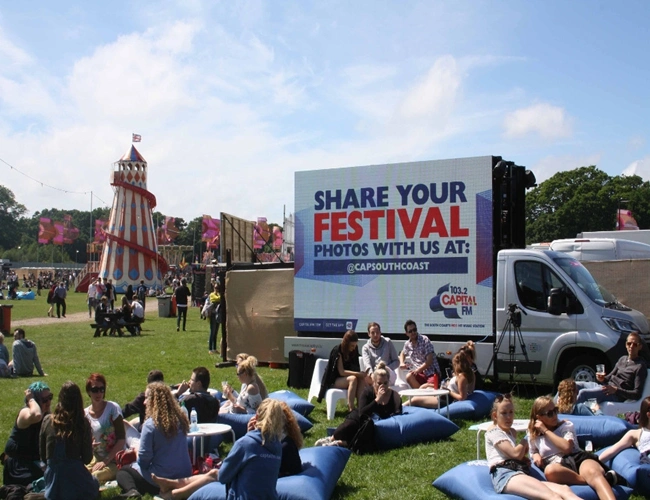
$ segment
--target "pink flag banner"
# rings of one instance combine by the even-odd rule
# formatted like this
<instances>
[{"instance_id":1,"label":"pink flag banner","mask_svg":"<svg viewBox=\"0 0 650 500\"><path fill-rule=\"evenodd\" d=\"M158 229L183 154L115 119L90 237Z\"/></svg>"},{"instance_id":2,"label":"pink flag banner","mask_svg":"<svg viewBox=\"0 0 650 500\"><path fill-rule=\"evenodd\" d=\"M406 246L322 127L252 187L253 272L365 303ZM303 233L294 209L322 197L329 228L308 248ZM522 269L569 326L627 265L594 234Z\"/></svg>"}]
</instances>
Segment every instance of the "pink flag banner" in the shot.
<instances>
[{"instance_id":1,"label":"pink flag banner","mask_svg":"<svg viewBox=\"0 0 650 500\"><path fill-rule=\"evenodd\" d=\"M100 219L95 220L94 243L103 243L106 241L106 237L107 221Z\"/></svg>"},{"instance_id":2,"label":"pink flag banner","mask_svg":"<svg viewBox=\"0 0 650 500\"><path fill-rule=\"evenodd\" d=\"M639 227L630 210L622 209L618 209L618 212L616 228L618 230L639 230Z\"/></svg>"},{"instance_id":3,"label":"pink flag banner","mask_svg":"<svg viewBox=\"0 0 650 500\"><path fill-rule=\"evenodd\" d=\"M56 230L50 218L41 217L39 220L39 226L38 243L43 244L49 244L56 234Z\"/></svg>"},{"instance_id":4,"label":"pink flag banner","mask_svg":"<svg viewBox=\"0 0 650 500\"><path fill-rule=\"evenodd\" d=\"M165 223L158 229L157 233L158 245L164 245L171 244L178 236L180 232L176 226L175 222L175 218L167 216L165 219Z\"/></svg>"},{"instance_id":5,"label":"pink flag banner","mask_svg":"<svg viewBox=\"0 0 650 500\"><path fill-rule=\"evenodd\" d=\"M273 250L278 251L282 250L283 240L283 236L282 229L278 226L274 226L273 229Z\"/></svg>"},{"instance_id":6,"label":"pink flag banner","mask_svg":"<svg viewBox=\"0 0 650 500\"><path fill-rule=\"evenodd\" d=\"M79 234L79 230L75 227L72 222L72 217L69 215L65 215L63 222L57 221L54 222L54 226L56 230L56 235L53 239L52 242L57 245L70 244L77 238Z\"/></svg>"},{"instance_id":7,"label":"pink flag banner","mask_svg":"<svg viewBox=\"0 0 650 500\"><path fill-rule=\"evenodd\" d=\"M257 222L254 227L253 232L254 250L261 250L265 246L269 239L271 233L265 217L258 217Z\"/></svg>"},{"instance_id":8,"label":"pink flag banner","mask_svg":"<svg viewBox=\"0 0 650 500\"><path fill-rule=\"evenodd\" d=\"M214 219L208 215L204 215L202 222L202 241L206 241L208 249L215 249L219 247L220 239L220 227L221 223L220 219Z\"/></svg>"}]
</instances>

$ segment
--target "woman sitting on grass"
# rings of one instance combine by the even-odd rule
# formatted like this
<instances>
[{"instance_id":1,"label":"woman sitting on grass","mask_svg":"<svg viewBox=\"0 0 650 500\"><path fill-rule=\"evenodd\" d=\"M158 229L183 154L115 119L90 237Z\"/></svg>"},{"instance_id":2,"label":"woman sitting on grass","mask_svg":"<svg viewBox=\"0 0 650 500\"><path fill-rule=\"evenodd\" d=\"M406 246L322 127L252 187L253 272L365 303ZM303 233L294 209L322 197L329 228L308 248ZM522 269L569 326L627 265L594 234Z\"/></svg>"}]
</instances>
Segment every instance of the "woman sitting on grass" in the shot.
<instances>
[{"instance_id":1,"label":"woman sitting on grass","mask_svg":"<svg viewBox=\"0 0 650 500\"><path fill-rule=\"evenodd\" d=\"M255 367L257 362L255 357L249 357L237 364L237 376L242 384L241 388L239 393L235 393L230 385L226 384L223 388L223 395L227 400L220 408L219 413L242 413L255 414L257 409L263 400L259 386L255 383L256 373Z\"/></svg>"},{"instance_id":2,"label":"woman sitting on grass","mask_svg":"<svg viewBox=\"0 0 650 500\"><path fill-rule=\"evenodd\" d=\"M4 450L3 485L9 485L14 484L26 486L43 476L43 471L40 466L39 437L43 419L50 411L51 402L53 397L47 384L39 381L31 384L25 392L25 406L20 410Z\"/></svg>"},{"instance_id":3,"label":"woman sitting on grass","mask_svg":"<svg viewBox=\"0 0 650 500\"><path fill-rule=\"evenodd\" d=\"M49 500L92 500L99 496L99 484L84 465L93 459L92 436L89 422L85 417L81 391L75 383L69 381L63 384L58 396L58 403L53 413L44 417L40 435L40 452L42 460L48 464L45 473L45 497Z\"/></svg>"},{"instance_id":4,"label":"woman sitting on grass","mask_svg":"<svg viewBox=\"0 0 650 500\"><path fill-rule=\"evenodd\" d=\"M372 422L373 416L384 419L401 413L402 409L401 399L398 393L388 387L389 378L384 362L380 361L372 375L373 386L366 389L361 396L359 403L359 409L349 413L344 422L337 427L332 436L320 439L316 442L316 446L338 446L349 447L354 443L355 451L362 453L374 451L374 430Z\"/></svg>"},{"instance_id":5,"label":"woman sitting on grass","mask_svg":"<svg viewBox=\"0 0 650 500\"><path fill-rule=\"evenodd\" d=\"M93 436L93 453L94 457L88 467L92 474L101 482L115 479L117 471L115 456L118 452L124 449L125 442L125 429L120 406L116 403L105 399L107 385L105 376L98 373L92 373L86 381L86 391L91 400L91 405L85 409L85 414L90 423Z\"/></svg>"},{"instance_id":6,"label":"woman sitting on grass","mask_svg":"<svg viewBox=\"0 0 650 500\"><path fill-rule=\"evenodd\" d=\"M517 443L517 433L512 427L514 419L514 406L510 394L496 396L491 413L493 424L487 431L485 435L485 446L491 478L495 492L518 495L527 499L554 500L579 500L578 496L573 493L568 486L556 484L552 482L543 482L530 475L530 461L527 456L529 447L525 437Z\"/></svg>"},{"instance_id":7,"label":"woman sitting on grass","mask_svg":"<svg viewBox=\"0 0 650 500\"><path fill-rule=\"evenodd\" d=\"M239 499L277 499L276 483L283 470L298 473L303 469L296 470L295 465L294 448L296 453L302 442L302 436L291 411L285 403L267 398L260 406L256 415L249 423L248 433L236 442L219 470L214 469L204 474L174 480L154 475L153 478L160 487L160 497L166 500L173 499L185 499L204 485L217 481L227 484L228 498ZM286 439L294 439L294 446L284 446ZM290 414L293 422L286 420ZM279 441L286 435L282 443Z\"/></svg>"},{"instance_id":8,"label":"woman sitting on grass","mask_svg":"<svg viewBox=\"0 0 650 500\"><path fill-rule=\"evenodd\" d=\"M617 483L617 475L602 464L596 455L580 450L572 421L558 420L558 410L550 396L537 397L533 404L528 429L531 457L536 466L543 470L548 481L568 485L583 485L587 484L593 488L600 499L614 500L615 496L611 487Z\"/></svg>"},{"instance_id":9,"label":"woman sitting on grass","mask_svg":"<svg viewBox=\"0 0 650 500\"><path fill-rule=\"evenodd\" d=\"M130 467L123 467L117 474L117 482L124 492L123 498L139 497L144 494L157 495L160 489L154 481L155 476L174 478L186 477L191 474L192 468L187 447L187 435L189 431L189 422L171 392L169 387L160 382L155 382L148 385L145 394L146 416L142 429L137 461Z\"/></svg>"}]
</instances>

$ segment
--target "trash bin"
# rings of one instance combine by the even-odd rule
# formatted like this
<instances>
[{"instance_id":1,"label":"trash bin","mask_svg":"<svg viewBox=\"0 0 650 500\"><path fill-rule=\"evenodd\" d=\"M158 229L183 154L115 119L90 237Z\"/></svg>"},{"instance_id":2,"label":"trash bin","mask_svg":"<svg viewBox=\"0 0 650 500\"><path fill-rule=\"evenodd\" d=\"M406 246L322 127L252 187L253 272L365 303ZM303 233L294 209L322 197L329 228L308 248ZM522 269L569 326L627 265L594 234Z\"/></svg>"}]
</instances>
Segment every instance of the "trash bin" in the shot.
<instances>
[{"instance_id":1,"label":"trash bin","mask_svg":"<svg viewBox=\"0 0 650 500\"><path fill-rule=\"evenodd\" d=\"M165 317L165 318L170 316L171 300L171 296L166 295L162 295L157 297L158 301L158 316L161 317Z\"/></svg>"},{"instance_id":2,"label":"trash bin","mask_svg":"<svg viewBox=\"0 0 650 500\"><path fill-rule=\"evenodd\" d=\"M14 305L8 305L0 304L0 329L5 333L11 333L11 309Z\"/></svg>"}]
</instances>

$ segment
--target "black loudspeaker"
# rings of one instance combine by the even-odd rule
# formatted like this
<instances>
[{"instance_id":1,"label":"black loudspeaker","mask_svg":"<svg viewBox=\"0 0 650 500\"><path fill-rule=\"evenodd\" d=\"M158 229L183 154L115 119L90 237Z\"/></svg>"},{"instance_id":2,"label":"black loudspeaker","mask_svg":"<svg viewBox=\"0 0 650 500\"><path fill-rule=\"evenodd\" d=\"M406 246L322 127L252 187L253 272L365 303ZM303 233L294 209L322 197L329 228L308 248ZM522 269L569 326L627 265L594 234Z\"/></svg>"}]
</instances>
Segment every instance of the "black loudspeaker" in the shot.
<instances>
[{"instance_id":1,"label":"black loudspeaker","mask_svg":"<svg viewBox=\"0 0 650 500\"><path fill-rule=\"evenodd\" d=\"M315 365L316 359L315 355L312 353L307 353L297 350L289 351L289 371L287 383L288 387L301 388L309 388Z\"/></svg>"}]
</instances>

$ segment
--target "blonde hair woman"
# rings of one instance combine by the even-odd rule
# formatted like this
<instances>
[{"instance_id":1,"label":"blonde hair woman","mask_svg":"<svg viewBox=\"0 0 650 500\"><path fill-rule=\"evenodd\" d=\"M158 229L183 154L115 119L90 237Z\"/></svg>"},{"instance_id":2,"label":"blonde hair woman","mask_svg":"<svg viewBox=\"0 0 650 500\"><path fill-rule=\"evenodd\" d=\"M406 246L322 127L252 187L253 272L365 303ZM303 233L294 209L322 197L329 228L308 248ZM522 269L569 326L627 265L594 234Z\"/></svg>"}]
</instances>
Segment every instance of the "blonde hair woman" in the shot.
<instances>
[{"instance_id":1,"label":"blonde hair woman","mask_svg":"<svg viewBox=\"0 0 650 500\"><path fill-rule=\"evenodd\" d=\"M255 414L257 409L264 399L261 394L260 389L255 380L256 372L255 367L258 360L252 356L245 359L237 364L237 376L242 384L241 388L239 393L235 393L228 383L223 389L223 395L228 400L220 409L220 413L242 413Z\"/></svg>"},{"instance_id":2,"label":"blonde hair woman","mask_svg":"<svg viewBox=\"0 0 650 500\"><path fill-rule=\"evenodd\" d=\"M297 449L302 446L302 437L294 416L286 403L273 400L265 400L260 407L256 416L251 419L248 426L248 434L236 442L220 470L213 469L206 473L179 479L170 479L154 476L154 479L161 489L159 497L165 500L179 500L186 499L194 492L205 485L218 480L231 484L230 489L234 498L276 498L275 485L278 476L296 474L303 471ZM282 469L275 455L278 443L283 435L286 435L281 446L281 455ZM293 442L293 449L283 446L286 441ZM299 470L296 470L295 460L298 460ZM283 428L277 429L281 424L284 416ZM285 474L281 474L284 468ZM223 479L225 473L227 479ZM261 484L255 484L261 480Z\"/></svg>"},{"instance_id":3,"label":"blonde hair woman","mask_svg":"<svg viewBox=\"0 0 650 500\"><path fill-rule=\"evenodd\" d=\"M160 382L155 382L148 385L145 393L146 419L143 425L137 461L133 466L120 469L117 474L117 482L125 492L126 498L133 496L138 497L145 494L156 495L161 491L154 481L153 475L175 479L189 476L192 470L188 452L186 438L189 431L189 423L187 418L181 410L169 387Z\"/></svg>"},{"instance_id":4,"label":"blonde hair woman","mask_svg":"<svg viewBox=\"0 0 650 500\"><path fill-rule=\"evenodd\" d=\"M262 399L266 399L268 396L268 391L262 379L255 370L255 382L259 388ZM236 356L236 364L238 365L245 360L250 359L252 364L256 368L258 364L257 358L246 353L241 353Z\"/></svg>"}]
</instances>

